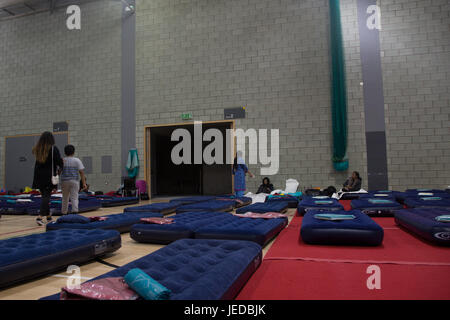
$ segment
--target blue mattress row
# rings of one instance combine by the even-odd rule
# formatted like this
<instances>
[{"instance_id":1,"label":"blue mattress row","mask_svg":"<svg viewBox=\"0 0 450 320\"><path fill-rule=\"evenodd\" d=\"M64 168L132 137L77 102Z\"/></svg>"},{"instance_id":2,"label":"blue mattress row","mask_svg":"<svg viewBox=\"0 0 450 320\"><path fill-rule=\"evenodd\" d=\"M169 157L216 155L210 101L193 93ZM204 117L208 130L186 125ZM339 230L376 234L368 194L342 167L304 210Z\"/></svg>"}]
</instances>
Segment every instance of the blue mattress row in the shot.
<instances>
[{"instance_id":1,"label":"blue mattress row","mask_svg":"<svg viewBox=\"0 0 450 320\"><path fill-rule=\"evenodd\" d=\"M105 196L101 195L103 196L96 196L95 198L101 202L102 207L113 207L118 206L129 205L139 203L139 198L135 197L119 197Z\"/></svg>"},{"instance_id":2,"label":"blue mattress row","mask_svg":"<svg viewBox=\"0 0 450 320\"><path fill-rule=\"evenodd\" d=\"M395 211L403 208L404 207L393 198L389 197L377 197L375 196L370 198L362 198L356 199L351 201L351 208L361 210L365 214L372 216L393 216Z\"/></svg>"},{"instance_id":3,"label":"blue mattress row","mask_svg":"<svg viewBox=\"0 0 450 320\"><path fill-rule=\"evenodd\" d=\"M170 300L226 300L233 299L259 266L262 259L262 251L260 246L254 242L242 241L183 239L175 242L150 254L105 274L93 279L94 280L110 277L124 277L130 269L138 268L142 270L165 287L171 291ZM46 300L59 299L59 294L42 298Z\"/></svg>"},{"instance_id":4,"label":"blue mattress row","mask_svg":"<svg viewBox=\"0 0 450 320\"><path fill-rule=\"evenodd\" d=\"M308 210L303 218L300 233L302 239L305 243L323 245L346 245L375 246L379 245L383 242L384 233L383 229L367 215L358 210L346 211L342 210L326 211L326 213L346 215L353 215L355 219L347 220L334 220L336 221L318 219L316 215L325 214L324 210Z\"/></svg>"},{"instance_id":5,"label":"blue mattress row","mask_svg":"<svg viewBox=\"0 0 450 320\"><path fill-rule=\"evenodd\" d=\"M233 209L234 203L233 201L211 200L207 200L209 201L205 201L194 203L189 204L181 205L176 208L176 212L177 214L185 212L210 211L230 211Z\"/></svg>"},{"instance_id":6,"label":"blue mattress row","mask_svg":"<svg viewBox=\"0 0 450 320\"><path fill-rule=\"evenodd\" d=\"M40 211L41 198L36 197L30 202L23 202L15 200L0 200L0 212L4 214L17 215L22 215L26 214L33 215L38 215ZM87 200L79 200L79 212L84 212L96 210L100 208L101 204L99 200L95 199L91 199ZM50 212L54 215L61 215L61 200L57 198L50 200ZM69 203L69 213L71 210L71 206Z\"/></svg>"},{"instance_id":7,"label":"blue mattress row","mask_svg":"<svg viewBox=\"0 0 450 320\"><path fill-rule=\"evenodd\" d=\"M180 205L178 203L168 202L164 202L160 203L156 203L145 205L132 207L128 207L124 209L124 212L156 212L160 213L164 215L169 214L175 212L176 208Z\"/></svg>"},{"instance_id":8,"label":"blue mattress row","mask_svg":"<svg viewBox=\"0 0 450 320\"><path fill-rule=\"evenodd\" d=\"M287 218L263 219L241 218L225 212L186 212L173 216L174 223L162 225L156 224L148 224L142 223L133 225L130 231L130 237L136 241L140 242L166 244L182 238L198 238L247 240L256 242L262 246L266 244L287 225Z\"/></svg>"},{"instance_id":9,"label":"blue mattress row","mask_svg":"<svg viewBox=\"0 0 450 320\"><path fill-rule=\"evenodd\" d=\"M72 264L80 264L109 252L113 252L121 247L121 238L119 232L112 230L88 230L66 229L2 240L0 240L0 287L5 287L46 274L53 272Z\"/></svg>"},{"instance_id":10,"label":"blue mattress row","mask_svg":"<svg viewBox=\"0 0 450 320\"><path fill-rule=\"evenodd\" d=\"M162 217L162 215L158 213L144 213L126 212L126 213L101 216L107 219L106 220L100 221L91 221L90 218L79 215L73 214L60 217L59 219L46 225L46 230L48 231L62 229L94 229L115 230L121 232L119 233L129 232L132 225L139 223L141 218L156 217Z\"/></svg>"},{"instance_id":11,"label":"blue mattress row","mask_svg":"<svg viewBox=\"0 0 450 320\"><path fill-rule=\"evenodd\" d=\"M310 197L304 196L302 200L298 203L297 212L299 215L303 215L310 210L325 210L329 211L344 210L343 206L339 202L339 201L333 198L325 197Z\"/></svg>"}]
</instances>

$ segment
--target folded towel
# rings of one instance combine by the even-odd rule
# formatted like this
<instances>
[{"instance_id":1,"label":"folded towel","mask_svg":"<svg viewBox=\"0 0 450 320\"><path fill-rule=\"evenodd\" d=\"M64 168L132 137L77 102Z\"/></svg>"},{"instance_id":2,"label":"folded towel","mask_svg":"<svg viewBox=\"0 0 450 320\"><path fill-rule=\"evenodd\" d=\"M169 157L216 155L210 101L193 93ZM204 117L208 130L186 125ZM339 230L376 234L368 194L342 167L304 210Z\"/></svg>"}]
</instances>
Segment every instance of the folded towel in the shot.
<instances>
[{"instance_id":1,"label":"folded towel","mask_svg":"<svg viewBox=\"0 0 450 320\"><path fill-rule=\"evenodd\" d=\"M114 277L110 278L104 278L83 283L78 287L63 287L60 296L60 300L82 300L86 299L95 300L135 300L139 298L138 294L132 290L122 277Z\"/></svg>"},{"instance_id":2,"label":"folded towel","mask_svg":"<svg viewBox=\"0 0 450 320\"><path fill-rule=\"evenodd\" d=\"M134 268L127 273L124 278L126 283L143 298L146 300L168 300L170 297L171 291L158 282L152 278L147 274L138 268Z\"/></svg>"},{"instance_id":3,"label":"folded towel","mask_svg":"<svg viewBox=\"0 0 450 320\"><path fill-rule=\"evenodd\" d=\"M144 223L157 224L170 224L174 223L174 219L172 218L163 218L154 217L150 218L141 218L140 221Z\"/></svg>"},{"instance_id":4,"label":"folded towel","mask_svg":"<svg viewBox=\"0 0 450 320\"><path fill-rule=\"evenodd\" d=\"M314 218L322 220L340 221L343 220L352 220L356 218L354 215L333 214L316 214L315 213Z\"/></svg>"}]
</instances>

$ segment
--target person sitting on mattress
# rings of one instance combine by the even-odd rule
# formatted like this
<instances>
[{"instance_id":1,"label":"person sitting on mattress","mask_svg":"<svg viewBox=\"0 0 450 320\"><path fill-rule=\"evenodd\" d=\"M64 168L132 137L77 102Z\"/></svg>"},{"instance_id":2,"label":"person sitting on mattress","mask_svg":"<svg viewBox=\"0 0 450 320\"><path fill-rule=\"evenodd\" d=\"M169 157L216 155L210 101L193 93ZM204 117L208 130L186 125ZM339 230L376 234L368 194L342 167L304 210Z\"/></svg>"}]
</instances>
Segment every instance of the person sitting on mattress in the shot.
<instances>
[{"instance_id":1,"label":"person sitting on mattress","mask_svg":"<svg viewBox=\"0 0 450 320\"><path fill-rule=\"evenodd\" d=\"M347 179L343 186L342 191L346 192L353 191L357 191L361 189L361 180L362 180L358 172L357 171L353 171L352 176Z\"/></svg>"},{"instance_id":2,"label":"person sitting on mattress","mask_svg":"<svg viewBox=\"0 0 450 320\"><path fill-rule=\"evenodd\" d=\"M246 186L245 177L247 173L251 176L249 177L254 177L254 176L248 169L242 157L242 152L238 151L233 164L232 172L235 177L234 178L234 185L235 193L236 197L240 197L244 196L244 193L246 189Z\"/></svg>"},{"instance_id":3,"label":"person sitting on mattress","mask_svg":"<svg viewBox=\"0 0 450 320\"><path fill-rule=\"evenodd\" d=\"M256 192L257 194L261 193L265 193L270 194L274 189L273 184L270 183L270 179L267 177L265 177L262 182L262 183L259 187L257 192Z\"/></svg>"}]
</instances>

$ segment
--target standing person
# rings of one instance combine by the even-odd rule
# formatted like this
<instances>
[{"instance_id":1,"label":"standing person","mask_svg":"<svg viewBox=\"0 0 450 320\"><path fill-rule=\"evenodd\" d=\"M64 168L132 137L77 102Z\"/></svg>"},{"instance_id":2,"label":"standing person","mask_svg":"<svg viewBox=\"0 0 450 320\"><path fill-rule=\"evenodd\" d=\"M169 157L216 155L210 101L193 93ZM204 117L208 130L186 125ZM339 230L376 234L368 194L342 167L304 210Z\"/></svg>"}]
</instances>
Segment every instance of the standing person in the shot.
<instances>
[{"instance_id":1,"label":"standing person","mask_svg":"<svg viewBox=\"0 0 450 320\"><path fill-rule=\"evenodd\" d=\"M359 172L355 171L353 171L352 176L345 182L343 187L342 190L345 191L357 191L361 189L361 182L362 180L359 174Z\"/></svg>"},{"instance_id":2,"label":"standing person","mask_svg":"<svg viewBox=\"0 0 450 320\"><path fill-rule=\"evenodd\" d=\"M53 134L47 131L42 134L37 143L33 148L32 152L36 159L34 171L33 188L36 189L40 189L41 197L40 213L36 221L38 225L44 225L42 218L45 214L47 217L47 222L50 222L52 219L50 211L50 199L52 190L56 189L57 185L52 184L52 176L57 175L63 166L63 160L62 160L58 149L55 145L55 140Z\"/></svg>"},{"instance_id":3,"label":"standing person","mask_svg":"<svg viewBox=\"0 0 450 320\"><path fill-rule=\"evenodd\" d=\"M74 157L75 149L73 145L67 145L64 149L65 156L63 160L64 162L64 167L61 175L62 203L62 214L64 215L68 213L69 197L72 207L71 213L78 213L79 193L80 188L79 175L81 178L81 185L83 190L87 188L86 183L86 179L84 173L84 166L79 158Z\"/></svg>"},{"instance_id":4,"label":"standing person","mask_svg":"<svg viewBox=\"0 0 450 320\"><path fill-rule=\"evenodd\" d=\"M267 177L265 177L262 182L262 183L258 189L257 194L260 193L265 193L270 194L274 189L273 184L270 183L270 179Z\"/></svg>"},{"instance_id":5,"label":"standing person","mask_svg":"<svg viewBox=\"0 0 450 320\"><path fill-rule=\"evenodd\" d=\"M254 177L254 176L248 169L242 157L242 154L239 150L236 157L235 156L232 172L234 175L234 185L235 193L236 197L241 197L243 196L246 189L246 186L245 177L247 173L251 176L249 177Z\"/></svg>"}]
</instances>

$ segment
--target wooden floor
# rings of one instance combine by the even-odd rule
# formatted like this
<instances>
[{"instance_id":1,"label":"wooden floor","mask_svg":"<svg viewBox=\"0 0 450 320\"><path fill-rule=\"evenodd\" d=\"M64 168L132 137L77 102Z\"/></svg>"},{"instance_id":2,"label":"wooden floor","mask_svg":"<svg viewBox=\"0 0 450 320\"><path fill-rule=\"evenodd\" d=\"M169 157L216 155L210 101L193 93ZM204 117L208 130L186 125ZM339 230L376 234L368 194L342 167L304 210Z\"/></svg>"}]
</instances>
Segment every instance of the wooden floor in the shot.
<instances>
[{"instance_id":1,"label":"wooden floor","mask_svg":"<svg viewBox=\"0 0 450 320\"><path fill-rule=\"evenodd\" d=\"M66 285L66 279L71 275L63 271L56 274L51 274L20 285L3 290L0 290L0 300L35 300L45 296L57 293L60 289ZM124 233L121 235L122 241L122 247L114 253L104 257L102 260L115 265L121 266L148 254L160 249L163 245L144 244L136 242L130 238L129 233ZM45 226L38 226L35 221L36 217L24 215L17 216L7 215L3 215L0 219L0 239L4 239L32 234L45 232ZM88 280L110 271L114 268L95 261L93 261L80 266L82 281ZM97 216L101 215L122 213L125 206L120 207L104 208L91 212L83 213L84 216ZM165 198L164 199L149 201L141 201L140 205L158 202L164 202L169 199ZM286 214L290 222L295 213L295 209L289 209ZM273 242L273 239L262 251L264 256Z\"/></svg>"}]
</instances>

